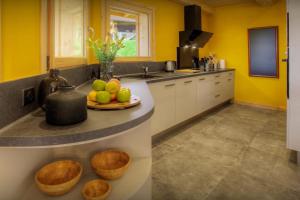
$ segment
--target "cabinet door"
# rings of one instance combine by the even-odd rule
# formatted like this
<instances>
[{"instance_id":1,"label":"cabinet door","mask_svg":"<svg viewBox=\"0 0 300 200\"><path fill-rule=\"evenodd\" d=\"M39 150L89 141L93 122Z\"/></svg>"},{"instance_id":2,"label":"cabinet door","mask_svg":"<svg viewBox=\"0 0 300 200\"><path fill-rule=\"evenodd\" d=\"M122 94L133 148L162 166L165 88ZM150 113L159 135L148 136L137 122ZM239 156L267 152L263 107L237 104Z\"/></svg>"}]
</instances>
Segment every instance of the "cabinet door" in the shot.
<instances>
[{"instance_id":1,"label":"cabinet door","mask_svg":"<svg viewBox=\"0 0 300 200\"><path fill-rule=\"evenodd\" d=\"M149 86L154 100L155 106L154 114L153 115L151 119L151 129L152 135L154 135L163 131L169 128L174 125L175 125L175 108L176 110L175 101L175 89L176 85L175 81L165 81L167 82L162 82L150 84Z\"/></svg>"},{"instance_id":2,"label":"cabinet door","mask_svg":"<svg viewBox=\"0 0 300 200\"><path fill-rule=\"evenodd\" d=\"M204 75L202 76L196 77L197 89L197 94L196 109L198 113L199 114L209 109L214 106L212 103L214 95L214 77L211 75Z\"/></svg>"},{"instance_id":3,"label":"cabinet door","mask_svg":"<svg viewBox=\"0 0 300 200\"><path fill-rule=\"evenodd\" d=\"M194 78L183 78L185 79L180 79L176 80L176 123L179 123L192 117L196 115L197 114L196 107L196 100L197 96L196 87L196 79Z\"/></svg>"},{"instance_id":4,"label":"cabinet door","mask_svg":"<svg viewBox=\"0 0 300 200\"><path fill-rule=\"evenodd\" d=\"M234 98L234 72L228 72L224 73L223 84L224 82L224 100L226 101Z\"/></svg>"}]
</instances>

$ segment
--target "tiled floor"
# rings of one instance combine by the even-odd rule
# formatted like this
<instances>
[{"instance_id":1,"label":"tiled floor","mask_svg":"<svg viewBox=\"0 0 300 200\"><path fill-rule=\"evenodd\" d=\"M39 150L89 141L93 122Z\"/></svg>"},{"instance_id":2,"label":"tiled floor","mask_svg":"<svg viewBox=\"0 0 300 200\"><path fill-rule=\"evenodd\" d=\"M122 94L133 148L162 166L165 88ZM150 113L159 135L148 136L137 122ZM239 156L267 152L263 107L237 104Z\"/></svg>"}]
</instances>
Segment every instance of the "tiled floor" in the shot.
<instances>
[{"instance_id":1,"label":"tiled floor","mask_svg":"<svg viewBox=\"0 0 300 200\"><path fill-rule=\"evenodd\" d=\"M214 199L227 200L293 200L300 199L300 168L295 163L295 153L286 149L286 115L284 112L261 109L238 105L230 105L219 110L214 113L200 119L183 129L168 135L163 138L157 143L153 149L153 200L210 200Z\"/></svg>"}]
</instances>

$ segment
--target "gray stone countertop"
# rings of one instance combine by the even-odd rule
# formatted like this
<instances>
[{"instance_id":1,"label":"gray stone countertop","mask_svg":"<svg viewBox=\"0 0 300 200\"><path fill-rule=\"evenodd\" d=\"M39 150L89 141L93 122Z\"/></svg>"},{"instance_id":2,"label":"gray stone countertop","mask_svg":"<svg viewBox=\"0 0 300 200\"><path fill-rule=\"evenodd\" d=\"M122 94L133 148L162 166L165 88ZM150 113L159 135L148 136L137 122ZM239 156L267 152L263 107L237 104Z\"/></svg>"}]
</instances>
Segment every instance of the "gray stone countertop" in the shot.
<instances>
[{"instance_id":1,"label":"gray stone countertop","mask_svg":"<svg viewBox=\"0 0 300 200\"><path fill-rule=\"evenodd\" d=\"M150 118L154 110L154 106L151 94L145 81L141 80L132 80L134 79L126 80L124 79L121 86L130 88L133 94L139 96L141 99L141 104L133 108L122 110L106 111L92 110L88 109L88 119L81 123L69 126L56 126L50 125L45 122L45 113L40 109L30 114L10 125L0 130L0 147L35 147L59 145L70 145L75 143L98 139L125 131L138 125ZM89 82L78 88L78 90L86 94L91 90L91 83Z\"/></svg>"},{"instance_id":2,"label":"gray stone countertop","mask_svg":"<svg viewBox=\"0 0 300 200\"><path fill-rule=\"evenodd\" d=\"M72 145L78 143L102 138L116 134L134 127L142 123L151 117L154 111L154 106L153 99L147 84L195 76L225 72L235 70L233 69L225 69L205 72L189 73L169 73L165 72L155 73L160 76L146 80L141 80L125 78L121 79L123 87L129 87L134 95L140 96L142 102L139 106L124 110L106 111L88 110L88 119L81 123L69 126L56 126L50 125L45 122L45 113L40 109L32 113L4 128L0 130L0 147L41 147L65 145ZM91 90L91 82L88 82L79 87L78 90L86 94Z\"/></svg>"}]
</instances>

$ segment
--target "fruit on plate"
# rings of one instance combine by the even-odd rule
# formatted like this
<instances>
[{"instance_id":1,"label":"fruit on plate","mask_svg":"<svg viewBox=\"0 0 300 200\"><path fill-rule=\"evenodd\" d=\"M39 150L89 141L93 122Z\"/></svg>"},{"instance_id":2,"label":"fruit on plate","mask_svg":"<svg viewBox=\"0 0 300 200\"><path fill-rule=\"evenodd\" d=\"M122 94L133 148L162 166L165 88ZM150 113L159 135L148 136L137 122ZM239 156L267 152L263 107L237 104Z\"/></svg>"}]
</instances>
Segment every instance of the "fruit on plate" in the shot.
<instances>
[{"instance_id":1,"label":"fruit on plate","mask_svg":"<svg viewBox=\"0 0 300 200\"><path fill-rule=\"evenodd\" d=\"M113 101L117 99L117 94L115 93L113 94L111 94L111 101Z\"/></svg>"},{"instance_id":2,"label":"fruit on plate","mask_svg":"<svg viewBox=\"0 0 300 200\"><path fill-rule=\"evenodd\" d=\"M98 91L104 91L107 83L105 81L101 80L97 79L99 80L95 80L92 85L93 90Z\"/></svg>"},{"instance_id":3,"label":"fruit on plate","mask_svg":"<svg viewBox=\"0 0 300 200\"><path fill-rule=\"evenodd\" d=\"M105 91L98 91L96 95L96 101L101 104L106 104L110 103L111 99L111 94L109 92Z\"/></svg>"},{"instance_id":4,"label":"fruit on plate","mask_svg":"<svg viewBox=\"0 0 300 200\"><path fill-rule=\"evenodd\" d=\"M121 85L121 84L120 80L116 79L117 78L112 78L112 80L111 78L109 82L116 82L120 87Z\"/></svg>"},{"instance_id":5,"label":"fruit on plate","mask_svg":"<svg viewBox=\"0 0 300 200\"><path fill-rule=\"evenodd\" d=\"M97 92L94 90L92 91L88 94L88 99L91 101L96 101L96 98Z\"/></svg>"},{"instance_id":6,"label":"fruit on plate","mask_svg":"<svg viewBox=\"0 0 300 200\"><path fill-rule=\"evenodd\" d=\"M129 102L131 98L131 92L129 88L121 88L117 95L117 98L118 102L124 103L125 102Z\"/></svg>"},{"instance_id":7,"label":"fruit on plate","mask_svg":"<svg viewBox=\"0 0 300 200\"><path fill-rule=\"evenodd\" d=\"M106 85L105 90L111 94L115 94L119 92L118 91L120 90L120 85L115 81L109 81Z\"/></svg>"}]
</instances>

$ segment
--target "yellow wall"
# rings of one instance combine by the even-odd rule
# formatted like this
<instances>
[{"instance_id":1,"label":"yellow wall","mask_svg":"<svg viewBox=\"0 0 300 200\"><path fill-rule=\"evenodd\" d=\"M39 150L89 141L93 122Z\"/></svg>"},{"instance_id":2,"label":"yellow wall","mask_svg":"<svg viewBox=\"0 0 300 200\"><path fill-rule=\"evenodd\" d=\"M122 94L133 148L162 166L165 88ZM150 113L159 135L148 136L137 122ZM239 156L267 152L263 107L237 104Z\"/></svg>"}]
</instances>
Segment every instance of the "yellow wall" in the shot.
<instances>
[{"instance_id":1,"label":"yellow wall","mask_svg":"<svg viewBox=\"0 0 300 200\"><path fill-rule=\"evenodd\" d=\"M236 69L236 82L235 93L236 101L241 102L281 108L286 108L286 64L280 61L284 58L286 58L286 5L284 0L280 0L278 3L270 7L264 7L253 4L245 4L221 7L217 8L213 18L213 29L214 35L209 45L210 51L215 52L219 58L223 58L226 59L228 67L232 67ZM248 74L248 49L247 28L262 27L264 26L279 26L279 63L280 75L279 79L271 78L249 77Z\"/></svg>"},{"instance_id":2,"label":"yellow wall","mask_svg":"<svg viewBox=\"0 0 300 200\"><path fill-rule=\"evenodd\" d=\"M4 80L12 80L17 78L29 76L38 74L41 72L40 61L40 0L13 1L11 0L2 0L2 8L1 12L2 18L2 52L1 50L3 62L2 60L3 67L2 71Z\"/></svg>"}]
</instances>

